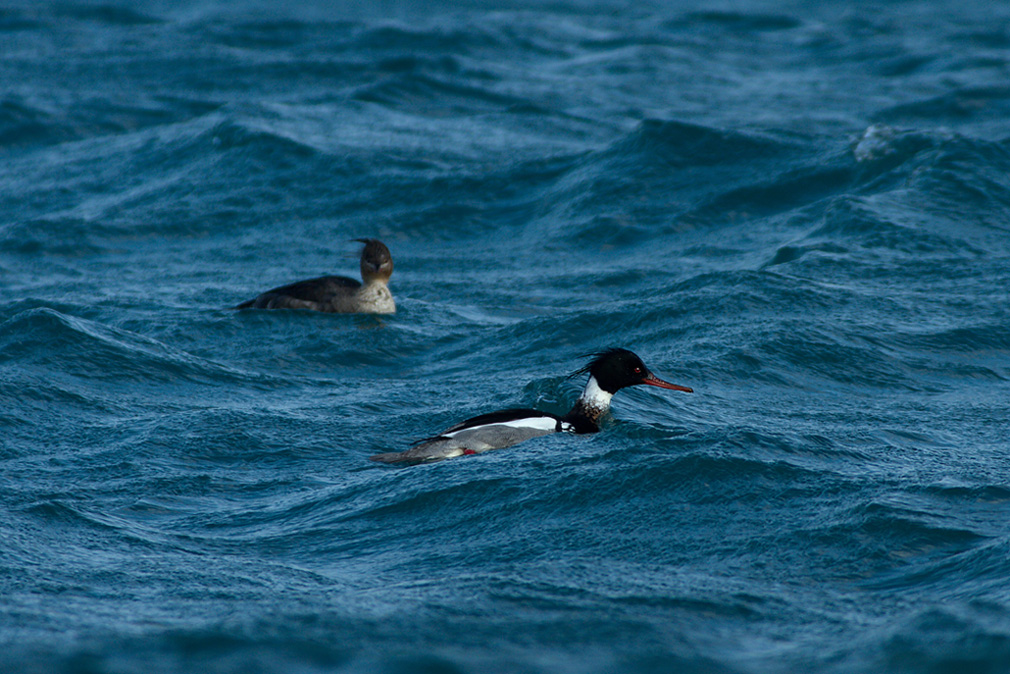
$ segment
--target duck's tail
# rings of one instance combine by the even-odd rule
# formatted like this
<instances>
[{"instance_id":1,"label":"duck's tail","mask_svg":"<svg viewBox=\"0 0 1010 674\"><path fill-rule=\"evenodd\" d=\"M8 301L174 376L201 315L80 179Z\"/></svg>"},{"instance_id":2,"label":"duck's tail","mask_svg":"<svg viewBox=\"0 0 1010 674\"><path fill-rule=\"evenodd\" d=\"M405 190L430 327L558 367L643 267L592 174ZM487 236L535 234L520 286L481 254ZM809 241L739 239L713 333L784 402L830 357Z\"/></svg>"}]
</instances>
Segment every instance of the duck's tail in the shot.
<instances>
[{"instance_id":1,"label":"duck's tail","mask_svg":"<svg viewBox=\"0 0 1010 674\"><path fill-rule=\"evenodd\" d=\"M419 444L405 451L377 454L370 457L372 461L384 463L398 463L409 464L426 463L467 454L477 453L466 449L451 438L443 437L434 437L420 442Z\"/></svg>"},{"instance_id":2,"label":"duck's tail","mask_svg":"<svg viewBox=\"0 0 1010 674\"><path fill-rule=\"evenodd\" d=\"M370 460L382 463L394 464L395 463L416 463L422 461L422 459L414 457L415 458L403 456L407 452L392 452L388 453L382 453L370 456Z\"/></svg>"}]
</instances>

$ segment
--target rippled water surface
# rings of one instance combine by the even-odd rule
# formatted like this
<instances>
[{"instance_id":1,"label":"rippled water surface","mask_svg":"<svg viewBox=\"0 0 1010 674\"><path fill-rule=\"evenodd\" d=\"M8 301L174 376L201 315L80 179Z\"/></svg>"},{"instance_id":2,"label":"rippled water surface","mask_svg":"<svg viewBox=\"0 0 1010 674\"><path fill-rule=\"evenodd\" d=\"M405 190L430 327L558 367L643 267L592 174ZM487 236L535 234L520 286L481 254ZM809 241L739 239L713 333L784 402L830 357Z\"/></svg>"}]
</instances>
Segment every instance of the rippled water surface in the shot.
<instances>
[{"instance_id":1,"label":"rippled water surface","mask_svg":"<svg viewBox=\"0 0 1010 674\"><path fill-rule=\"evenodd\" d=\"M728 672L1007 672L1010 663L1010 8L999 3L599 2L340 3L147 2L12 2L0 12L0 670L15 672ZM403 470L371 463L369 454L398 450L465 417L510 406L564 413L581 390L583 355L612 345L633 349L663 378L695 388L693 396L655 389L621 391L601 434L537 438L512 449ZM385 317L226 309L270 287L327 273L357 275L357 237L380 237L393 252L398 313Z\"/></svg>"}]
</instances>

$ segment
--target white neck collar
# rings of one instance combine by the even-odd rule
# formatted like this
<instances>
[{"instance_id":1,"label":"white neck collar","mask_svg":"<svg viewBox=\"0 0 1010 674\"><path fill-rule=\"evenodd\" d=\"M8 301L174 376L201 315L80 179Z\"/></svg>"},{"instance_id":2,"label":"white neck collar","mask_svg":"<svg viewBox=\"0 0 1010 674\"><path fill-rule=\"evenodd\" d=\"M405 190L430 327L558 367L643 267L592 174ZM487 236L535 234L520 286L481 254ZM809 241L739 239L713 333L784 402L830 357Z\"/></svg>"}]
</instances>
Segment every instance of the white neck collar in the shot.
<instances>
[{"instance_id":1,"label":"white neck collar","mask_svg":"<svg viewBox=\"0 0 1010 674\"><path fill-rule=\"evenodd\" d=\"M613 394L600 388L595 378L591 375L578 401L588 407L601 411L605 411L609 408Z\"/></svg>"}]
</instances>

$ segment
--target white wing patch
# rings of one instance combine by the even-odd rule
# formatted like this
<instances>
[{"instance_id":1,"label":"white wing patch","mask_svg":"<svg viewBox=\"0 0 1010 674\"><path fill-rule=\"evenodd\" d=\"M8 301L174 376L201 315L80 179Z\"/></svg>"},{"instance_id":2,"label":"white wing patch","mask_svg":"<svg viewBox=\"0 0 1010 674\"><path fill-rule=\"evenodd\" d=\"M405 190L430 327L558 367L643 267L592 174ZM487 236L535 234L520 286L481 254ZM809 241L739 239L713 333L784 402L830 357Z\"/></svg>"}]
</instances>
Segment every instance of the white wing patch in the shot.
<instances>
[{"instance_id":1,"label":"white wing patch","mask_svg":"<svg viewBox=\"0 0 1010 674\"><path fill-rule=\"evenodd\" d=\"M554 417L528 417L509 421L495 422L465 428L449 433L443 433L440 437L450 438L462 432L471 432L478 429L488 428L497 426L518 429L535 430L547 432L554 432L558 426L558 421ZM569 425L562 423L562 429Z\"/></svg>"}]
</instances>

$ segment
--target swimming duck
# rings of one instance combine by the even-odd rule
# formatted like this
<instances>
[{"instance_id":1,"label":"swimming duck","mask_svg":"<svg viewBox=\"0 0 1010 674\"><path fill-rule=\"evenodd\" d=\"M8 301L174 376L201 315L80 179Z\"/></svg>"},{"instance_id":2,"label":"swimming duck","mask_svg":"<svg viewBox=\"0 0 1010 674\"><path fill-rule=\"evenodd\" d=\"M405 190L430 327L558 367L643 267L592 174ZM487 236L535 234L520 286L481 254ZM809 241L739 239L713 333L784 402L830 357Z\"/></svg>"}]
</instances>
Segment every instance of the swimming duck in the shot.
<instances>
[{"instance_id":1,"label":"swimming duck","mask_svg":"<svg viewBox=\"0 0 1010 674\"><path fill-rule=\"evenodd\" d=\"M653 374L636 354L624 348L614 348L596 354L586 366L576 371L572 376L588 372L589 378L581 395L567 414L560 416L532 409L508 409L481 415L461 422L432 437L419 441L415 446L405 451L372 455L371 460L384 463L422 463L509 447L532 438L558 432L582 434L599 432L599 419L609 410L612 397L622 388L637 385L647 385L690 393L691 388L666 382Z\"/></svg>"},{"instance_id":2,"label":"swimming duck","mask_svg":"<svg viewBox=\"0 0 1010 674\"><path fill-rule=\"evenodd\" d=\"M360 268L362 283L344 276L326 276L297 282L269 290L250 300L237 305L234 309L304 309L335 313L395 313L396 306L388 285L393 269L393 263L389 249L378 239L354 239L365 244L360 257Z\"/></svg>"}]
</instances>

